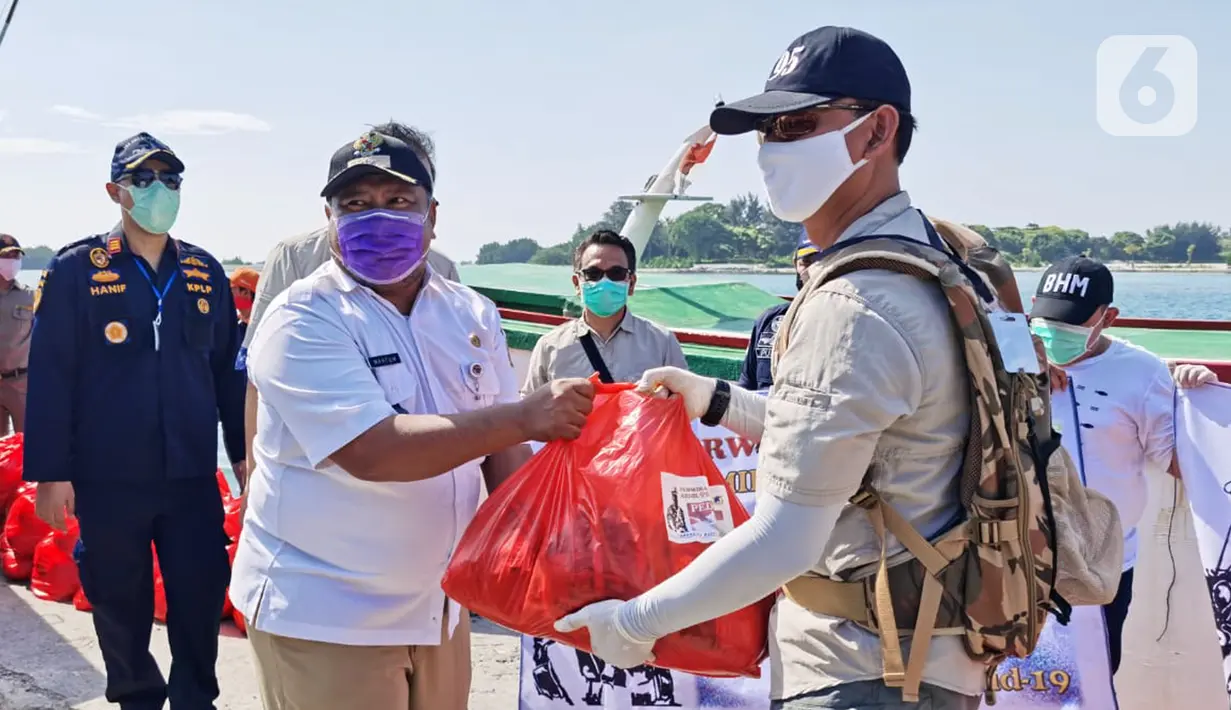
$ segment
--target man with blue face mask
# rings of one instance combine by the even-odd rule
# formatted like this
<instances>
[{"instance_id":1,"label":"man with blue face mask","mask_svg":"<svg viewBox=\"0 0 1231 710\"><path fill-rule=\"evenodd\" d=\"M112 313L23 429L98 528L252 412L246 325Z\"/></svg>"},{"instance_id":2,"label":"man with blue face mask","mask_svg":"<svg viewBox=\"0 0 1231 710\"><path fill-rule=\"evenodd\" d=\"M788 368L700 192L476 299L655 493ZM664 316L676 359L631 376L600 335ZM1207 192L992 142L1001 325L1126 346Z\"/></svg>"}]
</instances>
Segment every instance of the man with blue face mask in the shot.
<instances>
[{"instance_id":1,"label":"man with blue face mask","mask_svg":"<svg viewBox=\"0 0 1231 710\"><path fill-rule=\"evenodd\" d=\"M1132 599L1133 575L1138 549L1138 530L1145 510L1148 493L1147 470L1180 475L1175 450L1174 387L1196 387L1216 380L1213 372L1203 366L1181 365L1169 371L1169 365L1148 350L1105 334L1120 313L1114 305L1114 274L1103 264L1082 255L1053 263L1041 277L1030 313L1030 328L1042 341L1048 360L1064 374L1052 411L1062 443L1081 470L1087 486L1107 496L1116 505L1125 535L1122 574L1116 597L1103 608L1108 634L1111 669L1114 674L1120 665L1123 629Z\"/></svg>"},{"instance_id":2,"label":"man with blue face mask","mask_svg":"<svg viewBox=\"0 0 1231 710\"><path fill-rule=\"evenodd\" d=\"M36 298L31 349L24 478L37 483L38 515L57 528L68 527L74 513L81 532L76 552L82 588L93 607L93 620L107 672L106 699L128 710L156 710L166 704L186 710L212 708L219 691L215 673L219 624L230 573L222 505L216 480L218 423L221 419L227 455L239 470L244 460L242 375L233 368L239 337L232 296L223 266L205 250L172 237L184 181L184 163L170 147L145 132L118 143L105 190L122 217L113 231L78 241L60 250L43 275ZM167 629L173 659L168 683L148 650L154 611L153 542L168 598Z\"/></svg>"},{"instance_id":3,"label":"man with blue face mask","mask_svg":"<svg viewBox=\"0 0 1231 710\"><path fill-rule=\"evenodd\" d=\"M440 583L454 546L476 511L482 488L495 489L530 456L526 441L577 437L593 400L593 384L581 379L553 381L520 400L498 310L488 298L437 273L427 261L432 240L432 174L416 152L400 139L374 131L346 143L333 156L324 190L332 259L276 296L256 329L247 360L249 378L257 392L257 414L247 511L235 559L229 595L247 621L265 709L274 710L466 710L470 684L469 614L444 596Z\"/></svg>"},{"instance_id":4,"label":"man with blue face mask","mask_svg":"<svg viewBox=\"0 0 1231 710\"><path fill-rule=\"evenodd\" d=\"M755 133L760 145L758 159L772 211L781 219L801 223L820 256L782 326L790 339L774 355L773 386L768 397L675 368L658 368L644 374L638 389L648 394L665 390L681 395L691 415L759 442L758 501L752 520L715 542L685 570L634 599L596 602L556 622L560 632L588 627L594 653L619 668L644 663L660 637L742 608L779 590L818 578L831 582L871 579L883 558L903 561L904 546L894 534L883 549L868 511L850 502L868 476L879 496L928 541L953 528L963 511L957 485L970 423L969 375L949 303L936 283L882 269L831 272L844 250L871 236L889 236L913 250L946 250L939 236L899 184L899 168L914 133L910 83L899 57L884 41L853 28L823 26L792 41L771 67L764 93L714 109L709 124L720 135ZM935 636L915 659L908 635L901 640L901 656L911 658L907 673L887 674L881 638L851 616L866 610L835 611L824 599L800 592L778 597L770 630L771 694L773 708L933 708L937 710L975 710L985 687L985 666L969 657L959 636Z\"/></svg>"},{"instance_id":5,"label":"man with blue face mask","mask_svg":"<svg viewBox=\"0 0 1231 710\"><path fill-rule=\"evenodd\" d=\"M636 285L636 251L630 240L610 230L600 230L585 238L574 250L572 281L584 309L580 318L561 324L539 338L531 355L526 378L522 391L527 394L558 377L588 377L596 372L604 382L635 382L646 370L667 365L687 367L681 347L673 333L630 312L627 305Z\"/></svg>"}]
</instances>

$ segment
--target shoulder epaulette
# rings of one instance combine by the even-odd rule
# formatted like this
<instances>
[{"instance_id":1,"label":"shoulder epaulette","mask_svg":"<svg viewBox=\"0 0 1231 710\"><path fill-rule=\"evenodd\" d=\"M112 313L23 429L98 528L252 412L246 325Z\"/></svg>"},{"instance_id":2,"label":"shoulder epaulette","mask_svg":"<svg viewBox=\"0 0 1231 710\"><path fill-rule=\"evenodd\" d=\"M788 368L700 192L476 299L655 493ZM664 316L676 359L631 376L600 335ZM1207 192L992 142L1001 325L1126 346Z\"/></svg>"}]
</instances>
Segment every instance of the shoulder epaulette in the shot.
<instances>
[{"instance_id":1,"label":"shoulder epaulette","mask_svg":"<svg viewBox=\"0 0 1231 710\"><path fill-rule=\"evenodd\" d=\"M79 247L88 246L92 247L101 245L105 240L106 234L96 234L70 243L57 251L55 256L59 257Z\"/></svg>"}]
</instances>

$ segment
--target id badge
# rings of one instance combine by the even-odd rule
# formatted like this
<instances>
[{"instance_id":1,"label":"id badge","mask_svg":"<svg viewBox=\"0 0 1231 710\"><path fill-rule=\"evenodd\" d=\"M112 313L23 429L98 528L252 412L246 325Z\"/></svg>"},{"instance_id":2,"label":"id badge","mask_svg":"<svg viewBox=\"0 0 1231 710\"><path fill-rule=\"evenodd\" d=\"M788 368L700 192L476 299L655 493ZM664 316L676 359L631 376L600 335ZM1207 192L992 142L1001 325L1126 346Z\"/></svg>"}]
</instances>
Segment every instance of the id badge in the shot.
<instances>
[{"instance_id":1,"label":"id badge","mask_svg":"<svg viewBox=\"0 0 1231 710\"><path fill-rule=\"evenodd\" d=\"M1023 372L1033 374L1041 374L1039 362L1026 318L1023 314L1001 312L987 314L1007 372Z\"/></svg>"}]
</instances>

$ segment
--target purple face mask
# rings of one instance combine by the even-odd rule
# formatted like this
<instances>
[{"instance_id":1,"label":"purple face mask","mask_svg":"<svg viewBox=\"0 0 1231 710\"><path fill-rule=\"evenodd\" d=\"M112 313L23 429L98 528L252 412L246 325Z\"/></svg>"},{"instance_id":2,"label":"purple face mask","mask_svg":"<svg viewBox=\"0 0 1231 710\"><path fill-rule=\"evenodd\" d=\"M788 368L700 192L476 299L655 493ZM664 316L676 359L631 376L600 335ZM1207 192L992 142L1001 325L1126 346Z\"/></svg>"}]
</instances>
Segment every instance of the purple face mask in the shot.
<instances>
[{"instance_id":1,"label":"purple face mask","mask_svg":"<svg viewBox=\"0 0 1231 710\"><path fill-rule=\"evenodd\" d=\"M386 285L400 282L412 273L425 259L427 253L424 235L425 214L383 209L374 209L361 212L343 215L336 220L339 245L339 255L343 265L359 279L371 285Z\"/></svg>"}]
</instances>

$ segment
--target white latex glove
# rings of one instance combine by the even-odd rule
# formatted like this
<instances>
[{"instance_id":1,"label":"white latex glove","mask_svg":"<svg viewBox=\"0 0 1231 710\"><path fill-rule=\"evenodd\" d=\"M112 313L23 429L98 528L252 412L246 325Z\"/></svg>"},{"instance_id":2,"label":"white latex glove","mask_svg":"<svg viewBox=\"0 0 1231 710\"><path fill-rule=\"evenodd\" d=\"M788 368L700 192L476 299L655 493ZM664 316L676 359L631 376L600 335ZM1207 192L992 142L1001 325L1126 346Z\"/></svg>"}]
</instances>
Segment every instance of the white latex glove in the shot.
<instances>
[{"instance_id":1,"label":"white latex glove","mask_svg":"<svg viewBox=\"0 0 1231 710\"><path fill-rule=\"evenodd\" d=\"M1173 378L1178 387L1185 389L1194 388L1219 381L1216 374L1206 366L1194 364L1178 364L1173 371Z\"/></svg>"},{"instance_id":2,"label":"white latex glove","mask_svg":"<svg viewBox=\"0 0 1231 710\"><path fill-rule=\"evenodd\" d=\"M716 380L674 366L665 366L647 370L637 384L636 392L649 396L666 397L673 393L683 397L687 413L691 419L698 419L706 413L716 388Z\"/></svg>"},{"instance_id":3,"label":"white latex glove","mask_svg":"<svg viewBox=\"0 0 1231 710\"><path fill-rule=\"evenodd\" d=\"M554 625L555 630L562 633L568 633L584 628L588 629L592 654L617 668L626 669L641 665L653 660L654 641L641 641L630 636L620 621L621 610L627 602L611 599L593 603L556 621ZM663 370L684 371L673 368L659 368Z\"/></svg>"}]
</instances>

